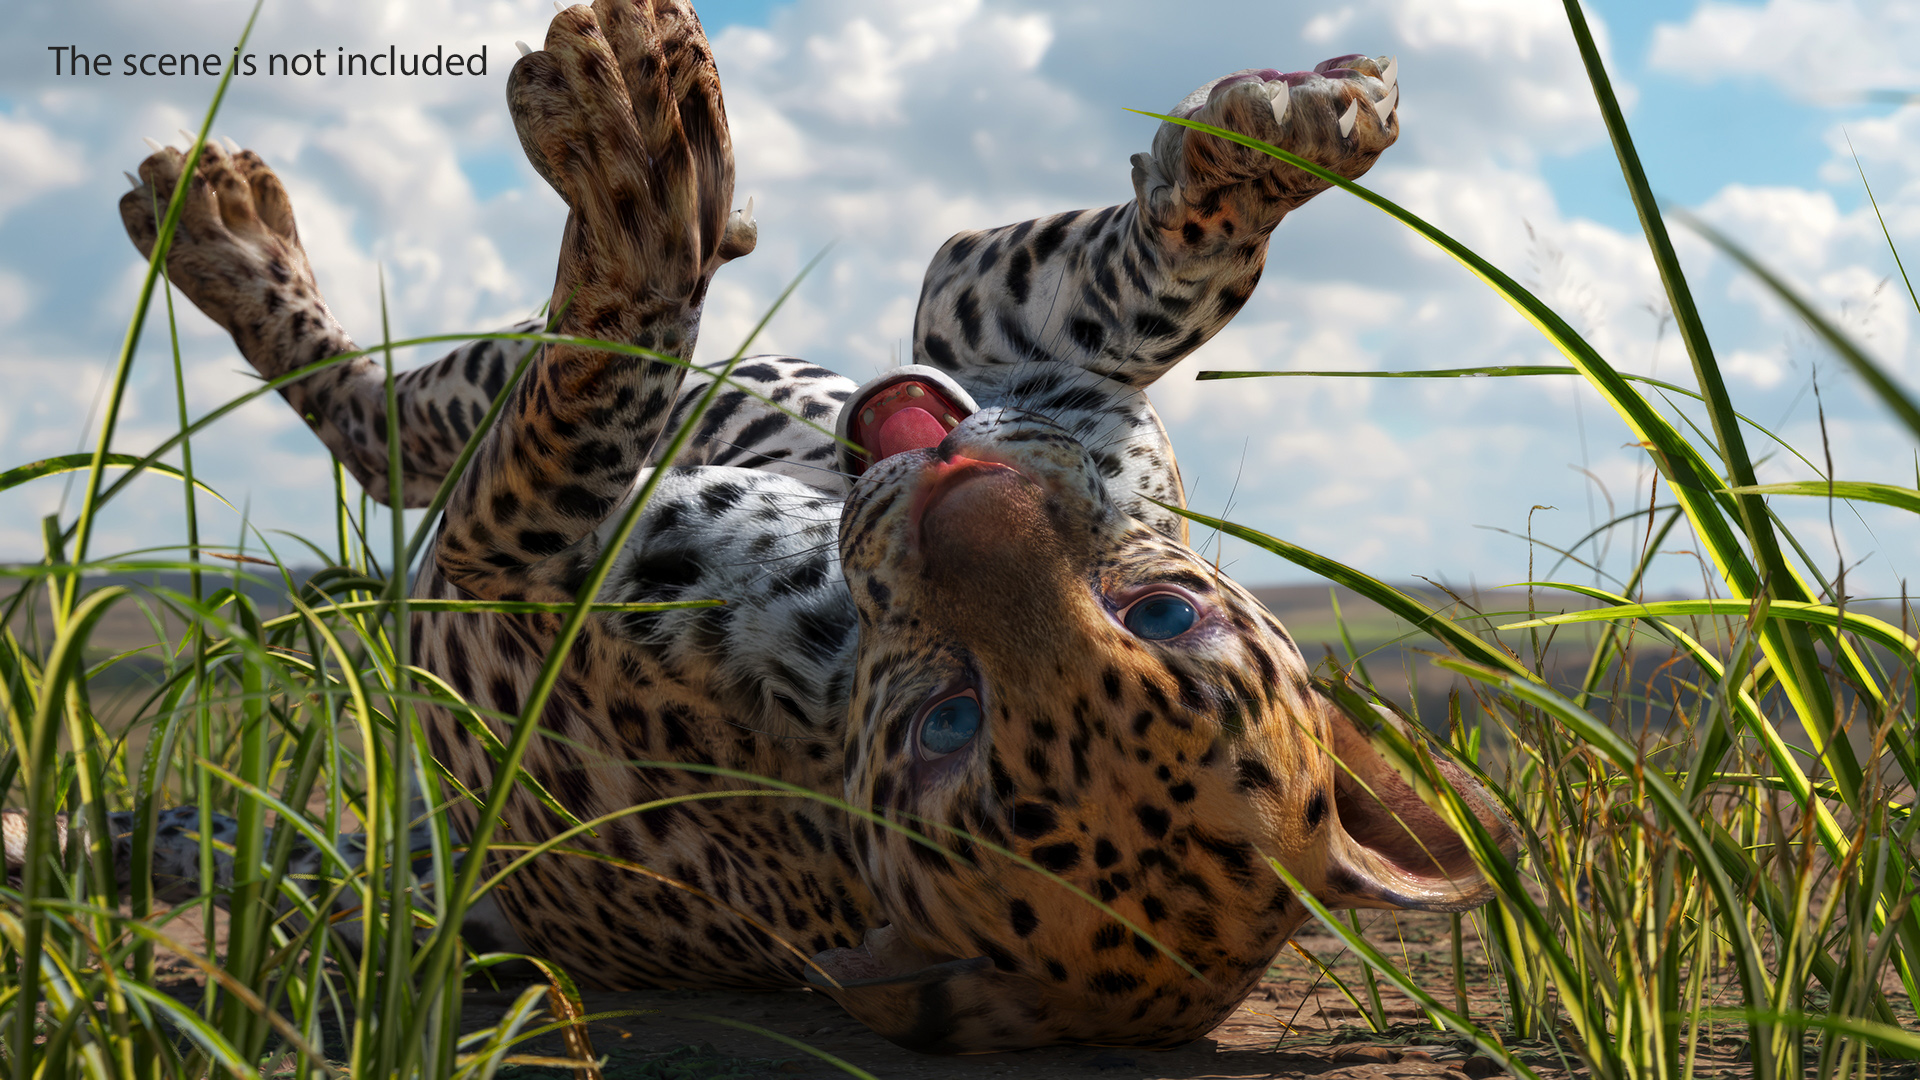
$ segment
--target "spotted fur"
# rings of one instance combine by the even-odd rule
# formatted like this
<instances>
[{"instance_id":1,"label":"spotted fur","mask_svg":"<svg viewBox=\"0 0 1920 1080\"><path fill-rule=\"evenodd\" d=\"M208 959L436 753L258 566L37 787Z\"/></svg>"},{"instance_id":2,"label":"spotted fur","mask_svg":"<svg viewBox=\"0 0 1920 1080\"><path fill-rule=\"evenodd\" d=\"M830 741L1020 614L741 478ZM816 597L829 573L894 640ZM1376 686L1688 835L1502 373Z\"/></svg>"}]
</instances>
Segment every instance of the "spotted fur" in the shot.
<instances>
[{"instance_id":1,"label":"spotted fur","mask_svg":"<svg viewBox=\"0 0 1920 1080\"><path fill-rule=\"evenodd\" d=\"M1300 652L1267 611L1188 549L1174 455L1143 390L1230 320L1256 285L1274 226L1324 185L1243 147L1167 124L1134 163L1132 202L953 237L933 259L915 323L914 360L953 373L981 406L937 446L886 457L850 484L817 424L829 428L855 386L791 357L752 358L732 375L773 402L728 387L701 419L686 456L662 463L658 450L712 376L572 346L547 346L512 389L503 384L525 347L475 344L400 383L406 500L424 502L495 395L509 397L450 502L417 593L436 598L571 600L647 470L667 468L600 596L611 601L722 599L724 607L592 619L568 657L524 767L582 820L671 795L752 788L713 769L766 776L852 804L747 795L621 817L574 843L651 869L652 876L565 855L539 858L499 892L500 911L528 950L560 962L586 985L766 989L812 982L881 1034L922 1051L969 1052L1068 1042L1168 1046L1200 1036L1234 1008L1307 912L1267 864L1275 858L1330 905L1457 909L1485 895L1462 846L1310 684ZM557 330L690 357L710 276L754 245L754 224L729 208L733 162L719 83L699 23L683 0L599 0L555 16L544 46L515 65L507 91L522 146L570 208L553 296ZM315 290L284 190L256 155L207 148L168 273L269 377L352 348ZM1244 71L1201 87L1176 110L1289 148L1349 177L1362 174L1398 133L1391 64L1349 55L1310 72ZM419 614L419 659L475 706L516 715L559 625L550 615ZM383 387L362 360L288 386L287 398L376 496L385 488ZM142 252L182 167L177 152L150 157L121 210ZM433 753L472 789L490 783L492 760L445 710L426 710ZM1157 590L1192 605L1197 622L1170 640L1143 640L1125 621L1129 603ZM982 704L980 729L956 751L928 750L927 708L960 691ZM560 822L523 790L503 817L516 840L552 835Z\"/></svg>"}]
</instances>

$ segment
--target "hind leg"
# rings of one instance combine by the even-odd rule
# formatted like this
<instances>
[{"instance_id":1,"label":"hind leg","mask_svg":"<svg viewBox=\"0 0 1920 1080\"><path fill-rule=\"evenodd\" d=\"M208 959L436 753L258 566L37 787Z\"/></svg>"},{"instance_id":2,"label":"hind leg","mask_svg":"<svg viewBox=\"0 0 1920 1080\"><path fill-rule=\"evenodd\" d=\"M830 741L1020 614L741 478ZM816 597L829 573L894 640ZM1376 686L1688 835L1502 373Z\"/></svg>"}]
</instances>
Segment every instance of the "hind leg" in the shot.
<instances>
[{"instance_id":1,"label":"hind leg","mask_svg":"<svg viewBox=\"0 0 1920 1080\"><path fill-rule=\"evenodd\" d=\"M510 76L508 98L524 149L571 208L552 295L560 333L631 343L680 359L691 356L708 283L719 265L752 249L752 225L728 210L732 189L732 153L717 74L696 16L681 0L599 0L565 9L553 18L543 50L521 57ZM449 583L481 597L521 594L536 584L529 568L589 537L627 493L662 433L685 376L683 366L570 346L546 348L515 391L449 505L436 558Z\"/></svg>"},{"instance_id":2,"label":"hind leg","mask_svg":"<svg viewBox=\"0 0 1920 1080\"><path fill-rule=\"evenodd\" d=\"M1269 236L1284 216L1330 186L1326 182L1245 146L1175 124L1162 123L1149 154L1133 155L1134 201L1104 209L1067 212L996 229L956 234L929 265L916 318L915 360L955 373L965 383L996 380L996 369L1058 361L1134 387L1145 387L1224 326L1245 302L1261 275ZM1397 68L1391 60L1349 56L1323 62L1313 72L1241 71L1202 85L1169 113L1278 145L1346 178L1362 176L1397 137Z\"/></svg>"},{"instance_id":3,"label":"hind leg","mask_svg":"<svg viewBox=\"0 0 1920 1080\"><path fill-rule=\"evenodd\" d=\"M179 906L202 896L200 816L197 806L181 806L162 811L156 816L152 848L152 893L160 903ZM365 865L366 838L358 833L337 836L332 856L317 850L302 833L292 838L287 875L310 900L332 894L344 875L357 872ZM474 952L522 952L524 947L489 894L470 907L462 924L462 934ZM225 814L210 814L214 902L224 908L235 876L232 843L239 833L236 821ZM124 811L109 813L110 855L120 896L129 894L132 882L134 813ZM332 918L328 930L341 945L358 955L362 941L359 893L349 884L332 901ZM0 835L4 835L5 869L10 875L19 871L25 862L27 827L24 813L0 810ZM414 877L424 883L435 879L430 833L424 823L413 828L408 838ZM277 906L293 934L305 926L292 900L282 896ZM57 849L63 849L68 841L67 815L56 815ZM272 850L273 830L267 830L266 848Z\"/></svg>"},{"instance_id":4,"label":"hind leg","mask_svg":"<svg viewBox=\"0 0 1920 1080\"><path fill-rule=\"evenodd\" d=\"M926 275L914 330L915 361L952 373L984 406L1010 405L1042 413L1066 426L1093 454L1111 492L1129 514L1174 537L1185 538L1185 521L1153 503L1183 504L1183 492L1165 432L1142 391L1225 326L1251 295L1265 264L1270 233L1283 217L1329 185L1250 148L1174 124L1162 123L1150 153L1133 156L1134 201L1103 209L1068 212L991 230L958 233L937 252ZM1313 72L1242 71L1203 85L1169 113L1268 141L1348 178L1362 175L1398 135L1396 73L1393 62L1350 56L1324 62Z\"/></svg>"}]
</instances>

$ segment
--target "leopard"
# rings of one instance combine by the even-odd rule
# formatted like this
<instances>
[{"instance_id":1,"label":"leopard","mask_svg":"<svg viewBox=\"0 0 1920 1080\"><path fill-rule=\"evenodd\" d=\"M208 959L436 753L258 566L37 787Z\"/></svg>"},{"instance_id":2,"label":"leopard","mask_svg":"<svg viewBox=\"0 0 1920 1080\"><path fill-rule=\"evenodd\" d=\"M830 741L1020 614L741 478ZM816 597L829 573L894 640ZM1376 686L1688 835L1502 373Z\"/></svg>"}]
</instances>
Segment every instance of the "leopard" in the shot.
<instances>
[{"instance_id":1,"label":"leopard","mask_svg":"<svg viewBox=\"0 0 1920 1080\"><path fill-rule=\"evenodd\" d=\"M511 328L536 340L480 339L394 379L354 344L320 295L283 183L256 153L209 139L191 175L177 148L147 156L119 209L133 244L149 258L175 187L188 188L165 272L264 378L317 366L279 392L373 500L427 506L499 403L448 498L412 595L443 600L575 602L613 547L596 599L612 605L720 600L719 605L601 612L581 624L521 765L576 820L616 816L569 844L601 858L543 854L477 903L463 930L473 942L545 958L588 988L815 989L889 1041L926 1053L979 1053L1064 1043L1169 1048L1205 1035L1240 1004L1311 911L1275 865L1324 907L1464 911L1491 896L1470 847L1374 746L1370 720L1330 699L1280 621L1192 546L1176 457L1146 390L1233 319L1259 282L1275 227L1330 183L1247 145L1168 121L1131 161L1132 199L954 236L931 257L912 329L910 362L863 384L789 355L759 355L703 367L690 362L713 274L757 247L758 221L733 205L734 155L714 53L688 0L599 0L558 10L538 51L525 46L507 81L508 106L528 162L568 207L548 316ZM1169 113L1279 147L1347 179L1362 176L1399 135L1397 62L1355 53L1301 71L1243 70L1204 83ZM563 626L560 614L429 610L410 615L415 656L505 740ZM421 717L434 758L471 792L495 783L496 759L451 708L424 705ZM156 856L174 900L197 888L195 819L184 806L162 822ZM1516 851L1516 826L1466 768L1436 762L1503 853ZM522 784L505 803L501 825L520 842L558 835L566 819ZM470 835L476 808L456 798L446 812ZM675 796L752 792L618 814ZM388 430L398 431L399 491L390 490ZM650 493L628 533L618 527L643 489ZM820 798L774 797L768 781ZM627 342L647 357L582 343Z\"/></svg>"}]
</instances>

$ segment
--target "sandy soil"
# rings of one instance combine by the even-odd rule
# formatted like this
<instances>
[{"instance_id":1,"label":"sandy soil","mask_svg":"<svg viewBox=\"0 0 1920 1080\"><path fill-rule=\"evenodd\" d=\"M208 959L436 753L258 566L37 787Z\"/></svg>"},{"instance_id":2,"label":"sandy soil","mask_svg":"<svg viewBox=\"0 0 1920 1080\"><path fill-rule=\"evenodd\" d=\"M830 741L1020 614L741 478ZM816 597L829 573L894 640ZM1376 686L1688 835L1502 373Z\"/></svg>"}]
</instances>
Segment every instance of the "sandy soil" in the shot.
<instances>
[{"instance_id":1,"label":"sandy soil","mask_svg":"<svg viewBox=\"0 0 1920 1080\"><path fill-rule=\"evenodd\" d=\"M619 1013L593 1022L588 1036L609 1080L744 1080L761 1077L828 1078L848 1075L830 1062L778 1039L783 1035L886 1080L1084 1077L1106 1080L1309 1077L1352 1080L1485 1077L1505 1072L1463 1040L1435 1028L1390 986L1381 988L1388 1026L1384 1033L1373 1033L1353 1004L1308 961L1289 947L1248 1002L1208 1037L1171 1051L1078 1047L942 1058L905 1051L872 1034L827 998L804 990L759 994L664 991L586 994L588 1015ZM1367 914L1368 931L1429 986L1451 998L1451 960L1446 916ZM484 1027L504 1012L522 987L471 988L463 1009L467 1027ZM1484 1020L1498 1017L1497 983L1487 975L1478 946L1468 947L1471 1012ZM1358 967L1332 935L1308 934L1296 939L1300 946L1326 960L1358 992ZM1521 1049L1528 1062L1545 1077L1569 1076L1551 1044ZM182 961L161 961L175 976L169 988L184 998L197 997L198 981ZM522 1053L559 1057L567 1053L559 1036L545 1036L523 1045ZM571 1076L567 1069L522 1066L502 1075L524 1077ZM174 924L183 938L191 936L191 917ZM1722 1075L1710 1067L1699 1076Z\"/></svg>"},{"instance_id":2,"label":"sandy soil","mask_svg":"<svg viewBox=\"0 0 1920 1080\"><path fill-rule=\"evenodd\" d=\"M608 1080L828 1080L849 1074L819 1054L830 1055L881 1080L1048 1080L1259 1080L1314 1077L1329 1080L1459 1080L1508 1074L1464 1039L1434 1027L1412 1003L1388 985L1380 988L1387 1024L1376 1033L1351 1001L1308 959L1289 946L1277 957L1268 977L1228 1020L1207 1037L1170 1052L1076 1046L959 1057L933 1057L901 1049L868 1031L828 998L803 990L756 994L680 991L585 994L591 1049ZM1440 914L1364 912L1361 921L1365 935L1442 1002L1453 1005L1450 919ZM1468 1013L1477 1023L1502 1035L1510 1049L1543 1080L1584 1079L1571 1029L1526 1043L1512 1040L1503 1021L1504 986L1488 966L1469 919L1465 956ZM1744 1080L1750 1076L1743 1026L1726 1023L1703 1039L1693 1074L1699 1080ZM1325 962L1348 987L1361 996L1360 967L1338 939L1312 923L1294 944ZM525 987L470 987L463 1009L463 1026L470 1030L494 1024ZM167 989L186 1000L198 999L197 971L175 956L159 958ZM1920 1062L1874 1060L1867 1070L1877 1080L1920 1080ZM549 1034L522 1044L516 1052L543 1057L565 1057L562 1037ZM567 1068L520 1066L502 1071L504 1078L569 1078L579 1075ZM202 948L195 915L170 926L184 947ZM1725 1004L1733 1004L1738 989L1727 985ZM338 1031L327 1031L330 1046L341 1046ZM781 1038L811 1046L812 1054ZM1809 1042L1809 1066L1818 1059Z\"/></svg>"}]
</instances>

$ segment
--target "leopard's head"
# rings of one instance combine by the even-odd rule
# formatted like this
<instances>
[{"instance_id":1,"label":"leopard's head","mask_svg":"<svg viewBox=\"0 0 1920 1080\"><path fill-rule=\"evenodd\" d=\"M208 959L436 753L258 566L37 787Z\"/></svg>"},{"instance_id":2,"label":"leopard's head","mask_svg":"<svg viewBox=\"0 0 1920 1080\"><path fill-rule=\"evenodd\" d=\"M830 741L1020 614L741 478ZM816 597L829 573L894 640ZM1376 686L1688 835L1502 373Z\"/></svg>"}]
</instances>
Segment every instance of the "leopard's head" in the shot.
<instances>
[{"instance_id":1,"label":"leopard's head","mask_svg":"<svg viewBox=\"0 0 1920 1080\"><path fill-rule=\"evenodd\" d=\"M855 949L835 949L814 958L841 986L809 976L861 1020L901 1044L926 1051L981 1051L1067 1042L1171 1046L1204 1034L1239 1003L1308 912L1267 862L1274 858L1327 905L1456 910L1483 901L1487 892L1463 844L1312 685L1295 643L1255 599L1182 543L1127 516L1110 495L1086 447L1048 418L1013 408L986 408L873 465L858 481L841 520L841 561L860 616L846 758L846 799L885 822L853 820L854 850L888 923ZM1485 807L1484 824L1503 839L1510 826L1459 769L1450 778Z\"/></svg>"}]
</instances>

